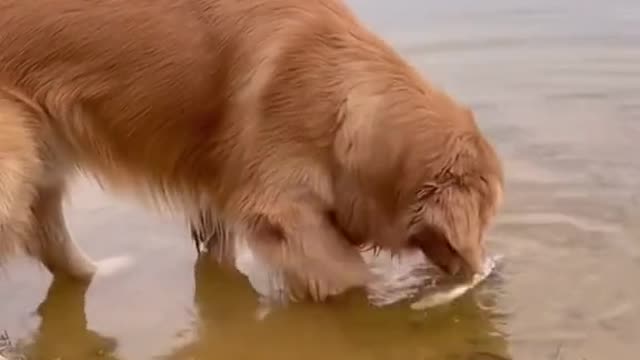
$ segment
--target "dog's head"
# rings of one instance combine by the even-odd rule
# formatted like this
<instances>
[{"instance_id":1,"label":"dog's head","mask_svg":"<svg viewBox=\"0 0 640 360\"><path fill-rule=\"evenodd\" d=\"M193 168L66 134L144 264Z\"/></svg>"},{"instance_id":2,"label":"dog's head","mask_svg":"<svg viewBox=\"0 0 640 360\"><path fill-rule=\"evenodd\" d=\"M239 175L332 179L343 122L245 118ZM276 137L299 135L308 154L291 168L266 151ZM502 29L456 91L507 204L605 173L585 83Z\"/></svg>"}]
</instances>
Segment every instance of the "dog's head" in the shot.
<instances>
[{"instance_id":1,"label":"dog's head","mask_svg":"<svg viewBox=\"0 0 640 360\"><path fill-rule=\"evenodd\" d=\"M427 169L422 174L422 178L415 182L417 186L413 195L408 197L409 207L404 216L409 246L420 248L428 259L449 274L463 273L469 275L482 272L485 261L485 233L502 201L503 179L501 164L493 148L486 140L475 125L472 113L466 109L456 115L465 117L462 128L437 129L431 137L434 143L426 147L430 155L423 158L419 165Z\"/></svg>"},{"instance_id":2,"label":"dog's head","mask_svg":"<svg viewBox=\"0 0 640 360\"><path fill-rule=\"evenodd\" d=\"M404 91L376 96L377 102L368 99L351 103L349 117L337 142L345 167L353 169L359 185L344 191L339 198L354 215L341 217L343 226L365 242L383 248L394 250L417 248L432 262L449 274L463 273L469 275L482 272L485 262L485 233L502 201L503 183L502 165L494 149L480 131L470 110L458 104L445 94L436 90L427 90L419 92Z\"/></svg>"}]
</instances>

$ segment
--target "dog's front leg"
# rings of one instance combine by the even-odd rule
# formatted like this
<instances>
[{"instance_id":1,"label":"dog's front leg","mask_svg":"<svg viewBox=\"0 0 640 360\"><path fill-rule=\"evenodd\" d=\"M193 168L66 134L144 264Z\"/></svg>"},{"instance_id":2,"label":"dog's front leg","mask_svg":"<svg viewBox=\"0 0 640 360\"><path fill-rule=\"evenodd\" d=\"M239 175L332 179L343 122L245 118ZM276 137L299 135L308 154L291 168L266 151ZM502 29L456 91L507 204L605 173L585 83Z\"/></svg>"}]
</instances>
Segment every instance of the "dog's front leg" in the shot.
<instances>
[{"instance_id":1,"label":"dog's front leg","mask_svg":"<svg viewBox=\"0 0 640 360\"><path fill-rule=\"evenodd\" d=\"M200 254L208 251L211 244L216 242L216 241L220 235L218 224L219 220L211 210L198 210L192 218L188 219L191 239L193 240L196 250Z\"/></svg>"},{"instance_id":2,"label":"dog's front leg","mask_svg":"<svg viewBox=\"0 0 640 360\"><path fill-rule=\"evenodd\" d=\"M297 300L309 298L319 302L330 296L339 294L349 289L365 286L372 276L357 248L353 247L342 232L332 220L331 212L313 199L293 199L271 202L268 207L250 215L247 220L248 228L247 238L249 245L261 259L285 276L290 299Z\"/></svg>"},{"instance_id":3,"label":"dog's front leg","mask_svg":"<svg viewBox=\"0 0 640 360\"><path fill-rule=\"evenodd\" d=\"M235 256L235 251L234 236L237 236L232 230L230 225L225 223L222 217L218 216L213 210L208 209L206 210L199 210L193 218L189 219L189 224L190 234L199 256L206 254L213 257L217 261L221 263L233 263Z\"/></svg>"}]
</instances>

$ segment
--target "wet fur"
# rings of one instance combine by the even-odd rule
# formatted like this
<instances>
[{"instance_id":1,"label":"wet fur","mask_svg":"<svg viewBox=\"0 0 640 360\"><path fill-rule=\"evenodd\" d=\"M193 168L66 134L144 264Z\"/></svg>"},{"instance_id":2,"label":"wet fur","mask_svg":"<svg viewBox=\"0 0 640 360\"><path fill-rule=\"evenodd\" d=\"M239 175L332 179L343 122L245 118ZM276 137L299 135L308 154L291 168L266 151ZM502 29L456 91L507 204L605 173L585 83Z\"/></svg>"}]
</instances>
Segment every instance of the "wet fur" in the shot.
<instances>
[{"instance_id":1,"label":"wet fur","mask_svg":"<svg viewBox=\"0 0 640 360\"><path fill-rule=\"evenodd\" d=\"M496 154L477 128L471 112L429 84L389 46L359 23L342 2L335 0L49 0L44 8L38 0L0 0L0 225L0 257L6 258L20 249L41 260L53 273L89 280L96 267L73 242L65 228L60 204L70 177L79 171L93 175L106 189L134 196L150 205L184 214L197 232L198 215L211 218L200 228L210 232L211 224L246 237L255 251L287 275L295 298L310 297L317 300L367 282L371 277L357 249L365 243L395 250L418 246L441 267L453 273L465 267L476 271L483 257L483 234L500 201L503 175Z\"/></svg>"}]
</instances>

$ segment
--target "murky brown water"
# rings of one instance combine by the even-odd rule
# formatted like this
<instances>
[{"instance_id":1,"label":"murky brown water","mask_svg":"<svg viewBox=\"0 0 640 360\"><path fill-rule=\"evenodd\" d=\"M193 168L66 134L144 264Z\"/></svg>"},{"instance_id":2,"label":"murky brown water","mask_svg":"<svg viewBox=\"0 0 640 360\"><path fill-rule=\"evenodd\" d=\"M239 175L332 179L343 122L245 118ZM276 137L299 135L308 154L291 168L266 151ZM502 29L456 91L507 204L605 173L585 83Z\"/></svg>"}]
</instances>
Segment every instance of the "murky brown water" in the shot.
<instances>
[{"instance_id":1,"label":"murky brown water","mask_svg":"<svg viewBox=\"0 0 640 360\"><path fill-rule=\"evenodd\" d=\"M6 329L16 345L34 359L261 359L450 359L471 360L492 359L633 360L640 350L640 174L640 2L636 0L543 0L539 1L497 0L473 1L400 0L392 1L350 0L362 17L391 41L436 82L475 108L480 123L504 156L508 181L507 203L491 236L492 250L505 256L498 274L456 302L420 314L403 305L380 309L367 306L365 300L357 296L328 305L301 305L273 313L263 321L256 320L257 298L243 277L223 273L208 263L197 263L184 227L144 213L138 207L108 198L92 187L78 186L68 210L68 221L75 237L95 259L124 254L133 257L134 265L110 277L98 278L86 292L63 283L51 284L49 274L24 261L15 261L0 277L0 330Z\"/></svg>"}]
</instances>

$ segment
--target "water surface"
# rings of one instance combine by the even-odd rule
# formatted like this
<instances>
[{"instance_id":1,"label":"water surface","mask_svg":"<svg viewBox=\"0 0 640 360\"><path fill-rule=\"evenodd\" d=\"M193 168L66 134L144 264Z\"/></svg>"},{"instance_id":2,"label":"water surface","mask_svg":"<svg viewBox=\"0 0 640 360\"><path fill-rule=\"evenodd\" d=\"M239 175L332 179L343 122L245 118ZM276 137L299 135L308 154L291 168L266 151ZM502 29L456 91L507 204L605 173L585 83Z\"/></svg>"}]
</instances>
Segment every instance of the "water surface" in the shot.
<instances>
[{"instance_id":1,"label":"water surface","mask_svg":"<svg viewBox=\"0 0 640 360\"><path fill-rule=\"evenodd\" d=\"M306 359L385 360L496 359L635 360L640 350L640 239L640 7L637 0L588 0L538 1L498 0L470 1L400 0L392 1L350 0L356 12L433 81L475 109L479 123L504 157L507 179L506 205L490 235L491 251L505 255L499 274L452 304L420 314L400 305L382 309L371 308L358 296L325 305L301 305L272 314L263 321L256 320L257 299L243 277L223 272L207 262L197 262L183 225L146 213L136 206L108 197L90 185L78 184L67 209L70 231L95 259L124 254L133 257L134 265L110 277L98 278L87 291L62 282L51 284L49 274L28 261L15 261L0 276L0 330L6 329L17 346L35 359Z\"/></svg>"}]
</instances>

